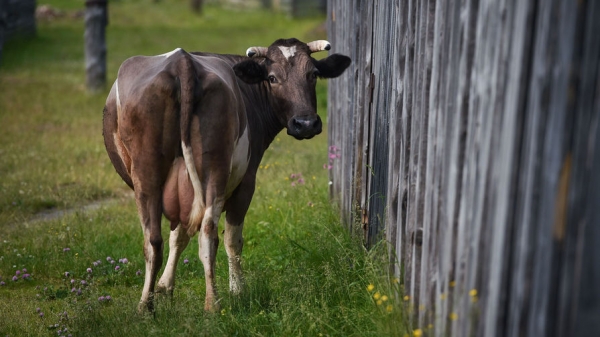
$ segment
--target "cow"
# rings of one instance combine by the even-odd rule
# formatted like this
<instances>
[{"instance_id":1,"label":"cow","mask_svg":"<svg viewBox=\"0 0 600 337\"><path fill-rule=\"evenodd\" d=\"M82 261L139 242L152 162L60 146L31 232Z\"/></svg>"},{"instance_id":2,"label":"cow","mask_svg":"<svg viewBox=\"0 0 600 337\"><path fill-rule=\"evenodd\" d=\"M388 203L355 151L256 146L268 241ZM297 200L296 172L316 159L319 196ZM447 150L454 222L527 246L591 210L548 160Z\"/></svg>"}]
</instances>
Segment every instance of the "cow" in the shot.
<instances>
[{"instance_id":1,"label":"cow","mask_svg":"<svg viewBox=\"0 0 600 337\"><path fill-rule=\"evenodd\" d=\"M180 48L159 56L135 56L124 61L106 100L103 119L103 133L106 150L117 173L133 191L144 237L145 279L138 311L154 312L154 292L172 295L175 283L174 278L179 257L193 235L198 232L199 256L204 267L206 287L205 311L216 311L220 309L214 274L216 253L219 242L217 228L221 213L225 212L224 242L229 264L229 286L231 294L239 294L244 286L240 262L243 243L242 231L245 217L255 190L256 174L263 155L278 133L285 128L288 134L297 139L309 139L322 132L322 122L316 111L316 79L339 77L351 63L350 57L335 53L318 61L310 53L331 49L331 44L323 39L306 43L293 38L277 40L268 47L249 47L245 56L197 52L189 53ZM155 288L156 279L163 262L162 214L170 221L169 253L165 269Z\"/></svg>"}]
</instances>

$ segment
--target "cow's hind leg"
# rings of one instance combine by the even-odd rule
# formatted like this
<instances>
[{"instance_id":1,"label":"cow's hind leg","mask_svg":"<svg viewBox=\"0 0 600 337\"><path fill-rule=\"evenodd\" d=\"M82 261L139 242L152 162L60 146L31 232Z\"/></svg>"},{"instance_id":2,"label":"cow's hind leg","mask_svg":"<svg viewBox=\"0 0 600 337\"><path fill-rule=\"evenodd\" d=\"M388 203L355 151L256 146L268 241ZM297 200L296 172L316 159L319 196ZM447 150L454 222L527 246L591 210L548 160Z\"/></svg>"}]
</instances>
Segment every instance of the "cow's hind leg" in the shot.
<instances>
[{"instance_id":1,"label":"cow's hind leg","mask_svg":"<svg viewBox=\"0 0 600 337\"><path fill-rule=\"evenodd\" d=\"M163 241L161 233L161 219L162 213L161 194L158 190L156 193L146 193L136 188L136 200L142 228L144 236L144 253L146 266L145 271L145 279L138 311L143 312L147 310L153 313L154 309L153 297L156 279L163 260Z\"/></svg>"},{"instance_id":2,"label":"cow's hind leg","mask_svg":"<svg viewBox=\"0 0 600 337\"><path fill-rule=\"evenodd\" d=\"M226 219L224 239L226 251L228 256L229 268L229 282L230 292L235 295L241 293L243 286L243 276L241 266L241 256L243 244L243 238L242 234L243 226L243 222L236 223L231 221L228 212Z\"/></svg>"},{"instance_id":3,"label":"cow's hind leg","mask_svg":"<svg viewBox=\"0 0 600 337\"><path fill-rule=\"evenodd\" d=\"M242 182L227 201L225 205L226 217L224 239L225 246L228 257L229 267L229 278L230 292L235 295L241 293L244 285L241 264L241 257L244 239L242 234L244 223L244 219L254 192L255 181L253 175L248 175Z\"/></svg>"},{"instance_id":4,"label":"cow's hind leg","mask_svg":"<svg viewBox=\"0 0 600 337\"><path fill-rule=\"evenodd\" d=\"M169 245L169 254L165 269L158 283L156 292L165 293L168 295L172 296L175 283L175 275L177 264L182 252L184 251L188 244L190 239L185 229L180 225L170 232Z\"/></svg>"},{"instance_id":5,"label":"cow's hind leg","mask_svg":"<svg viewBox=\"0 0 600 337\"><path fill-rule=\"evenodd\" d=\"M218 296L215 284L215 267L216 255L219 242L218 233L218 223L223 207L223 201L215 200L215 203L208 203L203 219L198 238L199 248L199 256L204 266L206 287L205 308L206 311L217 311L221 308L218 302Z\"/></svg>"}]
</instances>

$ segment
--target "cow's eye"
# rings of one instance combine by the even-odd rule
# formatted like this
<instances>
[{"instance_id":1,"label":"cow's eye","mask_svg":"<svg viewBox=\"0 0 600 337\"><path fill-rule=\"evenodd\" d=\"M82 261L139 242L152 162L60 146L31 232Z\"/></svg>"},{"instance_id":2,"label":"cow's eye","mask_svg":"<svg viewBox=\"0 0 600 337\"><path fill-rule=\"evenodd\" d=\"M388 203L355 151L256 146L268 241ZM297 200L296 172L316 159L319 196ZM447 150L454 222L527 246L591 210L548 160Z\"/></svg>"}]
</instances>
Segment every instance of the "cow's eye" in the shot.
<instances>
[{"instance_id":1,"label":"cow's eye","mask_svg":"<svg viewBox=\"0 0 600 337\"><path fill-rule=\"evenodd\" d=\"M268 79L270 83L275 84L273 83L278 83L278 82L275 76L271 75L267 77L269 78Z\"/></svg>"}]
</instances>

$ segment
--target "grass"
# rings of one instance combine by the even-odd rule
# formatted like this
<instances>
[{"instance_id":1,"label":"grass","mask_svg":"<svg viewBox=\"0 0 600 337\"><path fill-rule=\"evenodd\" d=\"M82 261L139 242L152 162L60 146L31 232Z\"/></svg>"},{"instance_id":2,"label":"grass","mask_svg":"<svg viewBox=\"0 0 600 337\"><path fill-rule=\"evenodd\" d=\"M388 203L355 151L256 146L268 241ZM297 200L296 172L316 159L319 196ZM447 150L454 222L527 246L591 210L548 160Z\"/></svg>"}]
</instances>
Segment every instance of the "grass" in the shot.
<instances>
[{"instance_id":1,"label":"grass","mask_svg":"<svg viewBox=\"0 0 600 337\"><path fill-rule=\"evenodd\" d=\"M400 300L393 296L398 286L385 272L384 245L368 253L343 228L327 197L328 173L322 167L327 160L326 134L309 141L296 141L282 133L267 151L259 173L257 190L246 220L243 260L247 289L240 297L229 296L225 252L221 246L217 258L217 280L224 310L217 314L203 313L204 291L203 268L197 256L197 242L193 239L180 261L174 300L158 298L156 315L152 317L137 315L136 310L143 282L142 238L134 202L126 186L114 171L104 150L101 131L102 110L107 91L96 95L88 94L83 86L83 21L66 16L53 21L40 23L36 39L13 41L5 45L0 72L0 244L0 324L0 336L69 335L77 336L150 335L246 336L403 336L405 331ZM266 12L234 12L208 6L203 17L197 17L187 11L187 1L110 1L110 24L108 28L108 82L112 83L121 62L131 55L164 53L179 46L187 50L241 53L250 45L266 45L280 37L297 37L305 41L325 37L319 28L324 18L292 20L283 15ZM112 200L96 210L72 212L52 220L34 221L40 212L73 209L101 200ZM49 0L37 4L48 3L67 12L77 10L81 1ZM326 82L318 84L319 112L325 118ZM292 186L292 173L303 175L305 183ZM378 304L373 295L377 292L390 298ZM168 238L168 224L164 222L163 237ZM16 281L11 281L18 269L21 273ZM108 295L111 301L98 301ZM118 262L127 257L128 263Z\"/></svg>"}]
</instances>

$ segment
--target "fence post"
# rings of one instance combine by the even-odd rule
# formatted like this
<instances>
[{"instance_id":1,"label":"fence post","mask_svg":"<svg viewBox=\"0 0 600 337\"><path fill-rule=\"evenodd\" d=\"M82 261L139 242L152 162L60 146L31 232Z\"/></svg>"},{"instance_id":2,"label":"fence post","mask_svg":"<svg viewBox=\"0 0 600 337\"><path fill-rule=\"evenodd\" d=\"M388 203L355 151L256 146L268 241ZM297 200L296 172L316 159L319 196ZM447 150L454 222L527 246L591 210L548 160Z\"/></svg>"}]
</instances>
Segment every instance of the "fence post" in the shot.
<instances>
[{"instance_id":1,"label":"fence post","mask_svg":"<svg viewBox=\"0 0 600 337\"><path fill-rule=\"evenodd\" d=\"M86 85L89 91L96 92L104 89L106 81L106 53L105 28L108 23L107 0L86 0L85 23L85 31L84 35L85 43L85 56L86 78Z\"/></svg>"}]
</instances>

